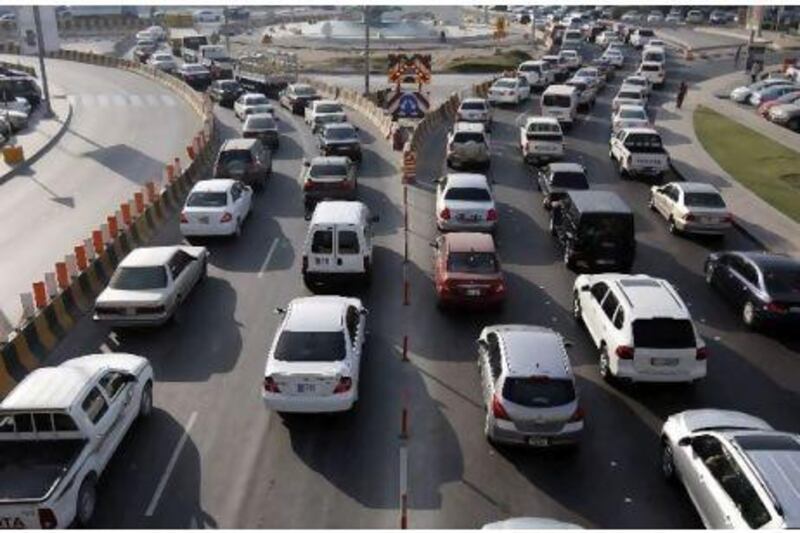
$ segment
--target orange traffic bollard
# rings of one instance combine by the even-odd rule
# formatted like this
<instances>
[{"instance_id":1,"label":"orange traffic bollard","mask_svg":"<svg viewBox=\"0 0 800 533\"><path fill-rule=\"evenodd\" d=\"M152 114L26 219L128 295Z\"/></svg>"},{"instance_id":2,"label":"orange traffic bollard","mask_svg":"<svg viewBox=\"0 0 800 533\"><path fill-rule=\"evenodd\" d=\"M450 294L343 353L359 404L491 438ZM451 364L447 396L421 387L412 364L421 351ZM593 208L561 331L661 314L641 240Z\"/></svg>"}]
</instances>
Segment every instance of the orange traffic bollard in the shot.
<instances>
[{"instance_id":1,"label":"orange traffic bollard","mask_svg":"<svg viewBox=\"0 0 800 533\"><path fill-rule=\"evenodd\" d=\"M132 222L131 211L129 203L124 203L120 205L120 207L123 221L126 226L130 226Z\"/></svg>"},{"instance_id":2,"label":"orange traffic bollard","mask_svg":"<svg viewBox=\"0 0 800 533\"><path fill-rule=\"evenodd\" d=\"M33 285L34 298L36 307L39 309L46 307L47 303L47 296L46 294L45 283L42 281L38 282L34 282Z\"/></svg>"},{"instance_id":3,"label":"orange traffic bollard","mask_svg":"<svg viewBox=\"0 0 800 533\"><path fill-rule=\"evenodd\" d=\"M157 200L157 196L156 185L154 182L148 182L146 185L149 203L153 203Z\"/></svg>"},{"instance_id":4,"label":"orange traffic bollard","mask_svg":"<svg viewBox=\"0 0 800 533\"><path fill-rule=\"evenodd\" d=\"M78 269L82 271L88 268L88 261L87 256L86 249L84 245L76 246L74 248Z\"/></svg>"},{"instance_id":5,"label":"orange traffic bollard","mask_svg":"<svg viewBox=\"0 0 800 533\"><path fill-rule=\"evenodd\" d=\"M117 221L117 217L112 215L107 217L107 221L109 233L111 238L116 238L117 234L119 230Z\"/></svg>"},{"instance_id":6,"label":"orange traffic bollard","mask_svg":"<svg viewBox=\"0 0 800 533\"><path fill-rule=\"evenodd\" d=\"M56 276L58 285L61 290L66 289L69 285L69 277L66 262L57 262L55 264Z\"/></svg>"},{"instance_id":7,"label":"orange traffic bollard","mask_svg":"<svg viewBox=\"0 0 800 533\"><path fill-rule=\"evenodd\" d=\"M92 233L92 240L94 247L95 252L98 254L102 254L104 250L103 234L101 230L94 230Z\"/></svg>"}]
</instances>

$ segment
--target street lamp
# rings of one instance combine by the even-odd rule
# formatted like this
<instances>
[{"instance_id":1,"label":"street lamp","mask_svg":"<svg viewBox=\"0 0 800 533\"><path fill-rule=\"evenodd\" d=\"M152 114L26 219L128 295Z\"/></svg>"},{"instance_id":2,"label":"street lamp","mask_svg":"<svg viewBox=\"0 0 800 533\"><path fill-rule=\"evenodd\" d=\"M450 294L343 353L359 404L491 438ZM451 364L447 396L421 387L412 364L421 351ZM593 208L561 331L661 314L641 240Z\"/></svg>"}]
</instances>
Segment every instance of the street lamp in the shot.
<instances>
[{"instance_id":1,"label":"street lamp","mask_svg":"<svg viewBox=\"0 0 800 533\"><path fill-rule=\"evenodd\" d=\"M369 6L365 5L364 8L365 41L364 50L364 63L365 67L364 76L365 76L364 83L364 96L368 98L370 91L370 31Z\"/></svg>"},{"instance_id":2,"label":"street lamp","mask_svg":"<svg viewBox=\"0 0 800 533\"><path fill-rule=\"evenodd\" d=\"M41 75L41 79L45 106L44 109L44 118L53 118L53 113L50 101L49 90L46 73L44 57L44 40L42 30L40 14L38 5L32 5L37 41L37 50Z\"/></svg>"}]
</instances>

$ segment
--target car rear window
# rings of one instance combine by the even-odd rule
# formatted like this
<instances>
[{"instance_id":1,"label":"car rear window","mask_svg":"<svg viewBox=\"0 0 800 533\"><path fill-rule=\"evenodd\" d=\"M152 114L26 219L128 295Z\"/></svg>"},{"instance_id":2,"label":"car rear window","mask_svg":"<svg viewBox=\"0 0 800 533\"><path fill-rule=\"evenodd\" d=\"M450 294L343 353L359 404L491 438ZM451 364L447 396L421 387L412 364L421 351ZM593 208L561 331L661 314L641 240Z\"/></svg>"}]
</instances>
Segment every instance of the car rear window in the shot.
<instances>
[{"instance_id":1,"label":"car rear window","mask_svg":"<svg viewBox=\"0 0 800 533\"><path fill-rule=\"evenodd\" d=\"M491 197L489 193L486 189L474 187L453 187L448 190L445 195L446 200L482 201L491 201Z\"/></svg>"},{"instance_id":2,"label":"car rear window","mask_svg":"<svg viewBox=\"0 0 800 533\"><path fill-rule=\"evenodd\" d=\"M684 202L686 206L693 207L725 208L725 203L719 194L708 192L694 192L685 194Z\"/></svg>"},{"instance_id":3,"label":"car rear window","mask_svg":"<svg viewBox=\"0 0 800 533\"><path fill-rule=\"evenodd\" d=\"M327 163L323 164L315 164L310 167L309 175L313 178L342 177L347 175L347 167L343 164L338 164Z\"/></svg>"},{"instance_id":4,"label":"car rear window","mask_svg":"<svg viewBox=\"0 0 800 533\"><path fill-rule=\"evenodd\" d=\"M776 266L762 267L762 272L767 290L772 294L795 294L800 293L800 266L794 266L787 265L783 266Z\"/></svg>"},{"instance_id":5,"label":"car rear window","mask_svg":"<svg viewBox=\"0 0 800 533\"><path fill-rule=\"evenodd\" d=\"M346 355L346 349L344 335L342 331L326 332L309 332L283 331L279 338L274 354L275 360L291 362L326 362L343 360Z\"/></svg>"},{"instance_id":6,"label":"car rear window","mask_svg":"<svg viewBox=\"0 0 800 533\"><path fill-rule=\"evenodd\" d=\"M515 82L511 80L499 80L501 81L497 81L494 85L495 88L512 89L516 87L516 82Z\"/></svg>"},{"instance_id":7,"label":"car rear window","mask_svg":"<svg viewBox=\"0 0 800 533\"><path fill-rule=\"evenodd\" d=\"M625 110L621 110L618 116L622 119L634 119L647 120L648 118L646 113L644 110L630 109Z\"/></svg>"},{"instance_id":8,"label":"car rear window","mask_svg":"<svg viewBox=\"0 0 800 533\"><path fill-rule=\"evenodd\" d=\"M188 197L186 204L189 207L223 207L227 205L227 192L194 192Z\"/></svg>"},{"instance_id":9,"label":"car rear window","mask_svg":"<svg viewBox=\"0 0 800 533\"><path fill-rule=\"evenodd\" d=\"M662 151L662 144L660 136L656 134L641 133L629 134L624 142L625 146L633 151L645 152L648 151Z\"/></svg>"},{"instance_id":10,"label":"car rear window","mask_svg":"<svg viewBox=\"0 0 800 533\"><path fill-rule=\"evenodd\" d=\"M579 172L558 172L552 175L551 183L553 186L571 189L584 190L589 188L589 185L585 175Z\"/></svg>"},{"instance_id":11,"label":"car rear window","mask_svg":"<svg viewBox=\"0 0 800 533\"><path fill-rule=\"evenodd\" d=\"M662 53L658 52L649 52L644 55L643 60L645 61L649 61L663 63L664 61L664 57Z\"/></svg>"},{"instance_id":12,"label":"car rear window","mask_svg":"<svg viewBox=\"0 0 800 533\"><path fill-rule=\"evenodd\" d=\"M541 67L538 65L532 64L534 65L521 65L518 70L521 72L541 72Z\"/></svg>"},{"instance_id":13,"label":"car rear window","mask_svg":"<svg viewBox=\"0 0 800 533\"><path fill-rule=\"evenodd\" d=\"M475 132L458 132L454 134L453 142L458 143L465 143L469 142L480 143L484 143L484 138L483 134Z\"/></svg>"},{"instance_id":14,"label":"car rear window","mask_svg":"<svg viewBox=\"0 0 800 533\"><path fill-rule=\"evenodd\" d=\"M315 254L331 254L333 250L333 232L330 230L319 230L314 233L312 239L311 252Z\"/></svg>"},{"instance_id":15,"label":"car rear window","mask_svg":"<svg viewBox=\"0 0 800 533\"><path fill-rule=\"evenodd\" d=\"M321 104L316 107L317 112L322 113L338 113L343 111L341 104L335 104Z\"/></svg>"},{"instance_id":16,"label":"car rear window","mask_svg":"<svg viewBox=\"0 0 800 533\"><path fill-rule=\"evenodd\" d=\"M505 380L503 391L503 397L509 401L522 406L544 408L561 406L573 402L576 397L574 386L571 380L563 379L552 379L545 377L538 377L524 378L510 377Z\"/></svg>"},{"instance_id":17,"label":"car rear window","mask_svg":"<svg viewBox=\"0 0 800 533\"><path fill-rule=\"evenodd\" d=\"M166 287L167 283L166 269L162 266L150 266L146 267L121 267L117 269L109 285L111 288L121 290L143 290L158 289Z\"/></svg>"},{"instance_id":18,"label":"car rear window","mask_svg":"<svg viewBox=\"0 0 800 533\"><path fill-rule=\"evenodd\" d=\"M621 241L628 241L633 243L634 239L632 218L627 215L617 215L601 213L597 214L585 214L581 216L580 231L581 236L588 242L597 244L606 241L610 242Z\"/></svg>"},{"instance_id":19,"label":"car rear window","mask_svg":"<svg viewBox=\"0 0 800 533\"><path fill-rule=\"evenodd\" d=\"M346 230L338 232L338 251L340 254L353 255L358 254L360 251L358 236L355 231Z\"/></svg>"},{"instance_id":20,"label":"car rear window","mask_svg":"<svg viewBox=\"0 0 800 533\"><path fill-rule=\"evenodd\" d=\"M641 70L643 71L650 72L657 72L661 70L661 66L654 64L646 64L641 66Z\"/></svg>"},{"instance_id":21,"label":"car rear window","mask_svg":"<svg viewBox=\"0 0 800 533\"><path fill-rule=\"evenodd\" d=\"M250 164L252 161L252 153L248 150L225 150L220 153L219 159L219 163L226 166L237 163L242 164Z\"/></svg>"},{"instance_id":22,"label":"car rear window","mask_svg":"<svg viewBox=\"0 0 800 533\"><path fill-rule=\"evenodd\" d=\"M294 86L294 93L298 96L305 97L314 96L315 92L313 88L308 86Z\"/></svg>"},{"instance_id":23,"label":"car rear window","mask_svg":"<svg viewBox=\"0 0 800 533\"><path fill-rule=\"evenodd\" d=\"M484 274L495 274L498 270L498 263L494 254L489 252L449 252L447 262L447 268L448 272L459 273Z\"/></svg>"},{"instance_id":24,"label":"car rear window","mask_svg":"<svg viewBox=\"0 0 800 533\"><path fill-rule=\"evenodd\" d=\"M356 133L354 129L350 128L330 128L325 130L324 134L325 138L333 140L340 140L353 139L356 137Z\"/></svg>"},{"instance_id":25,"label":"car rear window","mask_svg":"<svg viewBox=\"0 0 800 533\"><path fill-rule=\"evenodd\" d=\"M632 326L634 343L635 347L663 349L676 349L697 347L694 329L690 320L684 319L655 318L653 319L640 319L634 320Z\"/></svg>"},{"instance_id":26,"label":"car rear window","mask_svg":"<svg viewBox=\"0 0 800 533\"><path fill-rule=\"evenodd\" d=\"M641 93L640 93L636 91L620 91L618 95L618 98L625 99L631 99L640 100L641 98Z\"/></svg>"},{"instance_id":27,"label":"car rear window","mask_svg":"<svg viewBox=\"0 0 800 533\"><path fill-rule=\"evenodd\" d=\"M245 125L245 129L276 129L276 124L273 118L269 116L252 116L247 119Z\"/></svg>"},{"instance_id":28,"label":"car rear window","mask_svg":"<svg viewBox=\"0 0 800 533\"><path fill-rule=\"evenodd\" d=\"M561 107L566 108L571 107L572 101L570 97L565 95L545 94L542 99L542 105L550 107Z\"/></svg>"},{"instance_id":29,"label":"car rear window","mask_svg":"<svg viewBox=\"0 0 800 533\"><path fill-rule=\"evenodd\" d=\"M486 108L484 102L465 102L461 104L461 109L466 110L473 110L484 111Z\"/></svg>"}]
</instances>

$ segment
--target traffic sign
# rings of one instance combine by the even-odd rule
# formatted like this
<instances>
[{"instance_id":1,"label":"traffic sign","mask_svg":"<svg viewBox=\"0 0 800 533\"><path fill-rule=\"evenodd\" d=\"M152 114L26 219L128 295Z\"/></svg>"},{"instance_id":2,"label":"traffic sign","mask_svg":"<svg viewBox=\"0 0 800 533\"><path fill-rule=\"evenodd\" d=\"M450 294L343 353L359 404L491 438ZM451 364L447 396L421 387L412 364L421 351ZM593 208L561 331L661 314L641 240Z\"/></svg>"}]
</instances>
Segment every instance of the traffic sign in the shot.
<instances>
[{"instance_id":1,"label":"traffic sign","mask_svg":"<svg viewBox=\"0 0 800 533\"><path fill-rule=\"evenodd\" d=\"M389 100L386 107L389 113L396 118L421 118L429 108L429 102L423 95L418 92L406 91L397 91Z\"/></svg>"},{"instance_id":2,"label":"traffic sign","mask_svg":"<svg viewBox=\"0 0 800 533\"><path fill-rule=\"evenodd\" d=\"M400 84L405 83L426 84L430 83L431 77L431 54L415 54L411 55L403 54L388 54L388 79L390 83L395 83Z\"/></svg>"}]
</instances>

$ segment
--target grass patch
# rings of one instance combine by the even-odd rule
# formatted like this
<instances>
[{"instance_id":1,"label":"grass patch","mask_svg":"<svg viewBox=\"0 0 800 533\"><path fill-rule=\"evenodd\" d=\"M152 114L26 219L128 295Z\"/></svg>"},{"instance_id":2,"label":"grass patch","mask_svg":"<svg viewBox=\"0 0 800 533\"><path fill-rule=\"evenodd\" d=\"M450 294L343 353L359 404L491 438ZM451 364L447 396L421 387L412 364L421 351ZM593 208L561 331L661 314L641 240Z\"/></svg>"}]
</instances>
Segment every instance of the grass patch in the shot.
<instances>
[{"instance_id":1,"label":"grass patch","mask_svg":"<svg viewBox=\"0 0 800 533\"><path fill-rule=\"evenodd\" d=\"M508 70L515 70L521 62L532 59L530 54L521 50L511 50L486 56L464 56L455 58L448 63L444 68L445 71L460 73L493 73Z\"/></svg>"},{"instance_id":2,"label":"grass patch","mask_svg":"<svg viewBox=\"0 0 800 533\"><path fill-rule=\"evenodd\" d=\"M695 131L704 148L728 174L780 211L794 220L800 223L800 154L706 107L698 106L693 117Z\"/></svg>"}]
</instances>

